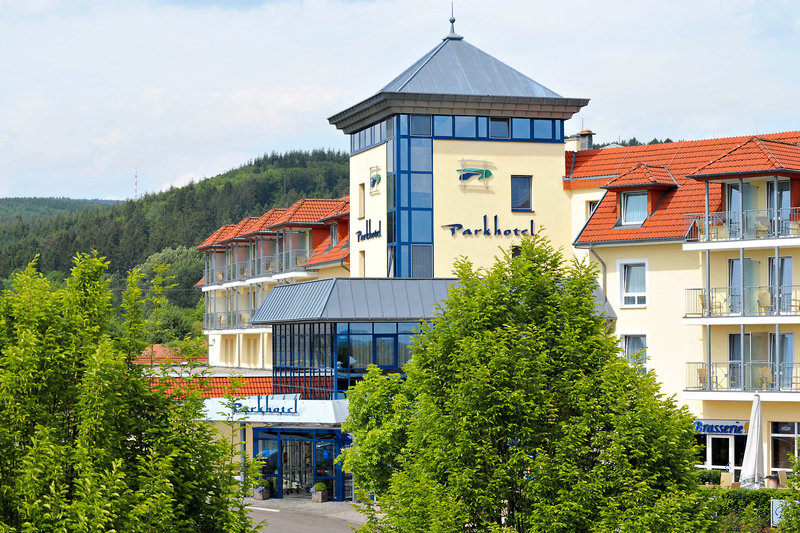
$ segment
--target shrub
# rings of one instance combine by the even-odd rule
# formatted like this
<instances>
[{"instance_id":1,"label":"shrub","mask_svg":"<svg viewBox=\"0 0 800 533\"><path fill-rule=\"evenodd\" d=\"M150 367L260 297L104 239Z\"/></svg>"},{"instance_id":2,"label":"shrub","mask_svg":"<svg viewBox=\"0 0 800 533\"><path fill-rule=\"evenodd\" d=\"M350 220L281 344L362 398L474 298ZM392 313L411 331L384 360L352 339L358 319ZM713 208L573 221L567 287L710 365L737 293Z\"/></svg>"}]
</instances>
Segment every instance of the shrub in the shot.
<instances>
[{"instance_id":1,"label":"shrub","mask_svg":"<svg viewBox=\"0 0 800 533\"><path fill-rule=\"evenodd\" d=\"M699 483L704 484L708 484L717 485L720 483L722 471L720 470L699 470L697 477Z\"/></svg>"}]
</instances>

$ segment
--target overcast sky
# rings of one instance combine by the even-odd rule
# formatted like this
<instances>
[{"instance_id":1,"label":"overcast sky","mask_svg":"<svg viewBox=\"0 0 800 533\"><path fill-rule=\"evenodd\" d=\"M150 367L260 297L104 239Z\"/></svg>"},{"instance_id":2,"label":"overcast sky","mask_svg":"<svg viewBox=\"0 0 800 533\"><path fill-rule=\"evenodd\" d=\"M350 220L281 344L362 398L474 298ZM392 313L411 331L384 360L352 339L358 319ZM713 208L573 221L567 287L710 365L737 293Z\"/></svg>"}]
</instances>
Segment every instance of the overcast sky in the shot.
<instances>
[{"instance_id":1,"label":"overcast sky","mask_svg":"<svg viewBox=\"0 0 800 533\"><path fill-rule=\"evenodd\" d=\"M347 148L347 137L326 122L328 117L370 96L434 46L449 32L450 0L69 0L0 0L0 197L20 196L123 199L133 197L136 173L139 195L217 175L264 153L294 149ZM689 139L800 130L800 9L794 1L605 1L455 0L456 29L466 40L565 97L591 98L589 105L566 126L567 135L589 127L601 142L631 137Z\"/></svg>"}]
</instances>

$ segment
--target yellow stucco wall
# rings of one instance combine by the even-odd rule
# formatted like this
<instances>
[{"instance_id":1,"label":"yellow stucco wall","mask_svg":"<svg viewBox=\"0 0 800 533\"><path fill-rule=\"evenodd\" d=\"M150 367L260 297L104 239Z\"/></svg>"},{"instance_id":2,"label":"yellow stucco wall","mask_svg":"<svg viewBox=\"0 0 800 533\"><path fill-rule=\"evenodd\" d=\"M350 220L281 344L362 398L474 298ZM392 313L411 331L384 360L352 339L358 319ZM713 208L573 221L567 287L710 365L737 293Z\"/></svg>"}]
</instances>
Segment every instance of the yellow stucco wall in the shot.
<instances>
[{"instance_id":1,"label":"yellow stucco wall","mask_svg":"<svg viewBox=\"0 0 800 533\"><path fill-rule=\"evenodd\" d=\"M606 264L607 298L617 314L616 331L618 335L647 335L647 368L655 371L664 393L671 395L675 394L678 401L688 406L693 411L700 408L698 402L685 400L682 395L686 385L686 363L692 361L703 361L705 350L703 330L702 326L684 324L685 287L702 286L702 271L700 267L700 254L681 251L681 243L632 246L598 247L594 250ZM641 259L647 261L647 306L640 308L622 307L621 300L621 262L639 262Z\"/></svg>"},{"instance_id":2,"label":"yellow stucco wall","mask_svg":"<svg viewBox=\"0 0 800 533\"><path fill-rule=\"evenodd\" d=\"M569 198L570 206L571 240L574 241L582 230L589 216L588 205L589 201L599 201L605 192L603 189L595 188L588 188L565 191ZM586 249L576 248L572 248L573 255L577 258L587 258L590 252Z\"/></svg>"},{"instance_id":3,"label":"yellow stucco wall","mask_svg":"<svg viewBox=\"0 0 800 533\"><path fill-rule=\"evenodd\" d=\"M386 171L386 145L385 143L350 157L350 219L349 223L351 272L357 277L361 269L359 252L363 251L365 256L364 276L369 277L387 277L387 207L386 186L387 182ZM357 231L367 232L367 221L369 221L372 232L377 231L379 224L382 236L358 242ZM378 166L380 170L381 180L374 191L370 191L370 168ZM359 217L359 184L364 186L364 217Z\"/></svg>"},{"instance_id":4,"label":"yellow stucco wall","mask_svg":"<svg viewBox=\"0 0 800 533\"><path fill-rule=\"evenodd\" d=\"M536 231L542 226L556 246L563 246L566 256L571 254L572 230L569 199L562 187L564 171L564 145L559 143L523 143L478 141L434 140L433 146L434 258L434 274L438 277L451 276L454 262L459 256L467 256L475 266L484 267L491 265L501 248L506 249L520 241L521 237L514 234L495 236L495 215L500 230L526 229L530 231L532 219ZM532 212L511 212L511 179L511 175L532 176ZM468 188L461 185L458 170L462 159L487 161L493 176L486 180L486 187L481 187L477 178L470 179ZM463 235L465 229L480 229L480 235ZM454 233L446 225L460 224L464 227ZM484 235L484 216L491 236Z\"/></svg>"}]
</instances>

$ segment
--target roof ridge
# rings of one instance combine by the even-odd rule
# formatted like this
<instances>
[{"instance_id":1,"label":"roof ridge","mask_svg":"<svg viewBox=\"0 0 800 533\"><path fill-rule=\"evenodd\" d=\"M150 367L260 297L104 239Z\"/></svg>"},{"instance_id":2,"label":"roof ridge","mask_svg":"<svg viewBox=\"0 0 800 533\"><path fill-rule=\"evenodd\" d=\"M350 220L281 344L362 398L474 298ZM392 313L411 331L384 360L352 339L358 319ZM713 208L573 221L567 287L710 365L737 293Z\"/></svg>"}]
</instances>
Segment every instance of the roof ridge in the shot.
<instances>
[{"instance_id":1,"label":"roof ridge","mask_svg":"<svg viewBox=\"0 0 800 533\"><path fill-rule=\"evenodd\" d=\"M764 140L756 136L754 142L766 155L768 159L772 162L774 166L781 167L785 167L776 156L774 156L767 145L765 144Z\"/></svg>"},{"instance_id":2,"label":"roof ridge","mask_svg":"<svg viewBox=\"0 0 800 533\"><path fill-rule=\"evenodd\" d=\"M422 61L418 68L399 86L395 92L399 92L403 90L403 89L422 69L426 65L430 62L430 60L451 40L446 39L433 48L426 58Z\"/></svg>"},{"instance_id":3,"label":"roof ridge","mask_svg":"<svg viewBox=\"0 0 800 533\"><path fill-rule=\"evenodd\" d=\"M668 163L667 168L673 163L677 155L680 151L685 141L683 141L683 140L679 142L679 145L669 164Z\"/></svg>"},{"instance_id":4,"label":"roof ridge","mask_svg":"<svg viewBox=\"0 0 800 533\"><path fill-rule=\"evenodd\" d=\"M620 162L617 167L614 171L614 174L617 175L617 173L629 154L632 147L630 146L629 145L628 149Z\"/></svg>"}]
</instances>

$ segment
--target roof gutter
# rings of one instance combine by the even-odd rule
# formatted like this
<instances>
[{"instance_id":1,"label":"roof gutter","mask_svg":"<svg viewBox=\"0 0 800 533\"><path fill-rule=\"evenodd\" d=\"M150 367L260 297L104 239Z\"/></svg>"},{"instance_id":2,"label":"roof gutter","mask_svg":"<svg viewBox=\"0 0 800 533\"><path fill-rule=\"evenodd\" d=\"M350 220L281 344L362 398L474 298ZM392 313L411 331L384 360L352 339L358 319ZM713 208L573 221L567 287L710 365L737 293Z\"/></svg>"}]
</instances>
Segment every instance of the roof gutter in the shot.
<instances>
[{"instance_id":1,"label":"roof gutter","mask_svg":"<svg viewBox=\"0 0 800 533\"><path fill-rule=\"evenodd\" d=\"M602 288L604 297L607 297L606 286L606 276L607 270L606 265L602 259L598 256L594 250L594 245L590 243L589 248L590 252L601 265L601 272Z\"/></svg>"}]
</instances>

